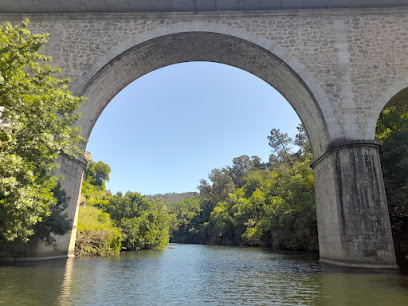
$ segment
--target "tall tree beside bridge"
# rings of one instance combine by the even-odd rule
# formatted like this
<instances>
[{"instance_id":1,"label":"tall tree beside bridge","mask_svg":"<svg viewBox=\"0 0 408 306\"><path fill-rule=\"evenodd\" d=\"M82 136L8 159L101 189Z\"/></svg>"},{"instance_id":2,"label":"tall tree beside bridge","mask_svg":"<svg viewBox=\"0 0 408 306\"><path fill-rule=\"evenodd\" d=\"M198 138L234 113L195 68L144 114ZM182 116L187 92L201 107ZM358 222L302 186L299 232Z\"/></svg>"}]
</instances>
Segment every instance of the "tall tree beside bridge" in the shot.
<instances>
[{"instance_id":1,"label":"tall tree beside bridge","mask_svg":"<svg viewBox=\"0 0 408 306\"><path fill-rule=\"evenodd\" d=\"M29 23L27 19L15 26L7 22L0 26L0 245L9 242L27 242L36 233L49 238L49 231L59 233L64 231L61 221L61 207L54 194L58 178L51 174L56 165L56 161L60 154L75 158L82 152L78 145L85 140L80 136L79 129L71 126L81 117L76 111L84 99L72 95L66 87L69 80L51 76L62 71L50 66L51 58L37 52L47 41L48 35L32 35L28 29ZM47 230L42 230L40 225L46 226Z\"/></svg>"}]
</instances>

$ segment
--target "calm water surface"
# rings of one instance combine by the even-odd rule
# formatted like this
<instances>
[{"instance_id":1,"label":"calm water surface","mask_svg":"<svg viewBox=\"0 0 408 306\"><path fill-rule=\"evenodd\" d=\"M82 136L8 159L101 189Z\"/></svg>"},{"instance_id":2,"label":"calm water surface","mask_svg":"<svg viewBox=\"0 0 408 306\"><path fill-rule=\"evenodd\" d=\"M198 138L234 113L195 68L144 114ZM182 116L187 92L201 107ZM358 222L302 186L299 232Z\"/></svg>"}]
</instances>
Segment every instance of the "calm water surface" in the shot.
<instances>
[{"instance_id":1,"label":"calm water surface","mask_svg":"<svg viewBox=\"0 0 408 306\"><path fill-rule=\"evenodd\" d=\"M35 263L28 263L16 266L0 266L0 304L5 305L203 305L328 305L408 305L408 277L404 275L346 270L320 265L316 255L297 253L278 253L263 249L215 246L169 244L165 251L126 252L117 257L99 258L81 258Z\"/></svg>"}]
</instances>

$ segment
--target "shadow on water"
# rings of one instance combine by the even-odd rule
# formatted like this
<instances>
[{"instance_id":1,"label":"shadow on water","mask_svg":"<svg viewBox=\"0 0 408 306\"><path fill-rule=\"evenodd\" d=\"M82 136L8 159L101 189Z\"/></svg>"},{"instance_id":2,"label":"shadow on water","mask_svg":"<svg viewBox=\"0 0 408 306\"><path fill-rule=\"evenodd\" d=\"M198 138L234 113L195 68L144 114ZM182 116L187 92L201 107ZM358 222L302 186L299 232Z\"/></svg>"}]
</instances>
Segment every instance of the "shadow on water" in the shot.
<instances>
[{"instance_id":1,"label":"shadow on water","mask_svg":"<svg viewBox=\"0 0 408 306\"><path fill-rule=\"evenodd\" d=\"M72 269L73 260L60 259L50 261L17 263L8 265L2 264L0 267L0 304L9 305L47 305L56 304L59 299L67 275L69 275L69 269Z\"/></svg>"}]
</instances>

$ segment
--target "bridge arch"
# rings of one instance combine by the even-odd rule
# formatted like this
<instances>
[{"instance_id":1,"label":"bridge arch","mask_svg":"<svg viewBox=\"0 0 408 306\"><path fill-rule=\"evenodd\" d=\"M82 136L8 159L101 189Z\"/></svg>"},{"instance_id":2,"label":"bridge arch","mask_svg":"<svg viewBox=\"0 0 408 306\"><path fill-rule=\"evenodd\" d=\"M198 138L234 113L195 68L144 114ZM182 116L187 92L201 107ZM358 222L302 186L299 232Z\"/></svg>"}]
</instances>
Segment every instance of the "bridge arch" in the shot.
<instances>
[{"instance_id":1,"label":"bridge arch","mask_svg":"<svg viewBox=\"0 0 408 306\"><path fill-rule=\"evenodd\" d=\"M405 77L396 82L387 89L374 103L374 107L371 114L371 119L369 123L369 130L371 134L372 138L374 138L375 131L377 122L382 111L386 106L396 105L402 103L406 103L408 100L408 76Z\"/></svg>"},{"instance_id":2,"label":"bridge arch","mask_svg":"<svg viewBox=\"0 0 408 306\"><path fill-rule=\"evenodd\" d=\"M89 137L93 126L103 110L115 95L127 85L136 79L152 71L166 66L183 62L196 61L205 61L221 63L240 68L262 79L276 89L287 99L299 116L310 136L314 155L319 157L327 148L331 132L325 118L334 118L329 102L321 87L313 77L297 59L269 41L252 33L218 25L197 23L186 25L180 24L150 31L126 41L108 51L94 62L87 75L82 76L80 87L77 91L90 100L82 106L83 117L78 124L82 128L85 137Z\"/></svg>"},{"instance_id":3,"label":"bridge arch","mask_svg":"<svg viewBox=\"0 0 408 306\"><path fill-rule=\"evenodd\" d=\"M313 165L315 175L316 201L318 222L320 255L323 262L352 267L379 268L396 269L395 258L384 188L379 161L378 146L372 139L355 139L339 138L339 108L335 117L334 108L342 107L328 100L319 82L314 77L297 59L272 42L242 29L231 29L228 25L195 22L191 20L187 23L166 27L136 35L132 39L122 42L95 59L87 71L75 79L72 88L75 93L86 97L90 100L81 106L82 118L77 122L85 137L89 136L95 123L103 110L117 93L134 80L154 70L174 64L193 61L205 61L221 63L240 68L260 78L278 90L294 108L307 130L315 157ZM36 251L41 256L67 254L73 257L78 209L78 196L81 185L81 179L85 163L61 157L60 175L65 176L61 186L71 197L67 213L74 220L72 232L58 239L58 252L47 249ZM358 127L351 124L348 128L357 134ZM331 71L336 78L336 71Z\"/></svg>"}]
</instances>

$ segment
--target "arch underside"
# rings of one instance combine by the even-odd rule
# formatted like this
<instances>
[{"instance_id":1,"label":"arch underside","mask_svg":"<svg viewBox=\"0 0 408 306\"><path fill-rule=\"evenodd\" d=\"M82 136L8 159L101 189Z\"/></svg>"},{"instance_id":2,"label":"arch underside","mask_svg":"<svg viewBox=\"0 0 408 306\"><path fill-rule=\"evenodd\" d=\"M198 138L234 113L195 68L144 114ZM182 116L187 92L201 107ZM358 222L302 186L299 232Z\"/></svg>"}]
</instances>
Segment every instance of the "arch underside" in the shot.
<instances>
[{"instance_id":1,"label":"arch underside","mask_svg":"<svg viewBox=\"0 0 408 306\"><path fill-rule=\"evenodd\" d=\"M275 88L287 99L299 116L309 136L315 156L322 154L328 145L328 134L326 124L317 102L307 87L297 74L284 62L270 52L246 40L223 34L204 32L184 32L155 38L129 49L115 58L101 69L87 84L80 94L90 99L82 106L81 111L83 115L78 124L82 128L84 136L88 138L97 119L107 105L119 91L136 79L154 70L170 65L184 62L197 61L215 62L230 65L244 70L260 78Z\"/></svg>"}]
</instances>

